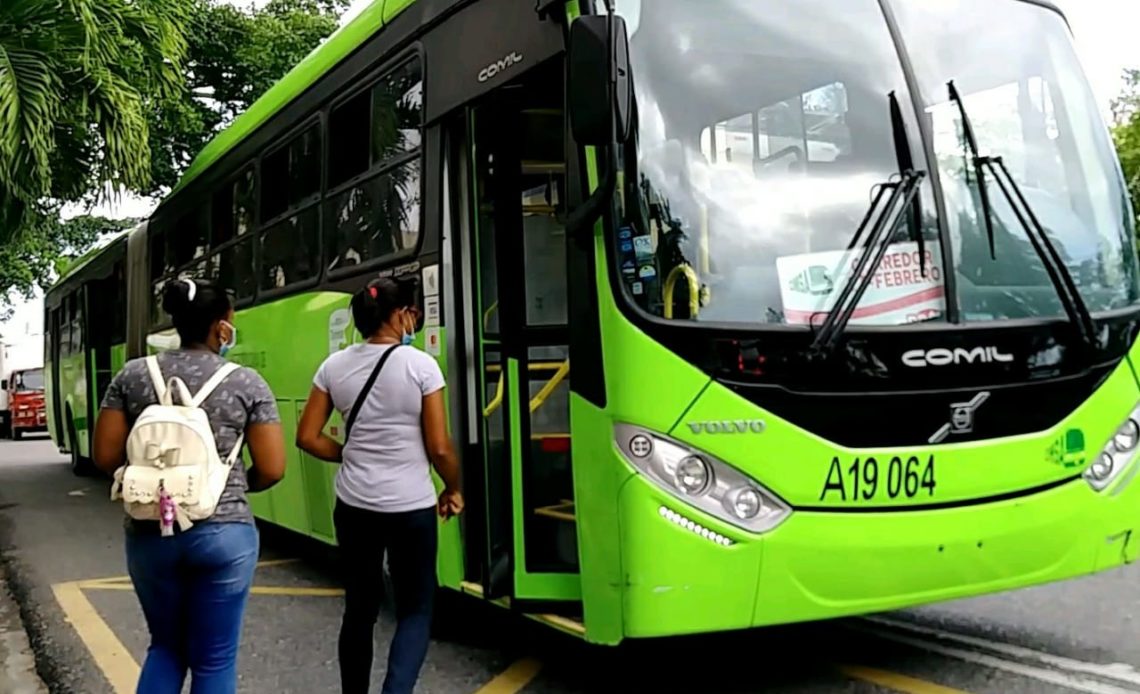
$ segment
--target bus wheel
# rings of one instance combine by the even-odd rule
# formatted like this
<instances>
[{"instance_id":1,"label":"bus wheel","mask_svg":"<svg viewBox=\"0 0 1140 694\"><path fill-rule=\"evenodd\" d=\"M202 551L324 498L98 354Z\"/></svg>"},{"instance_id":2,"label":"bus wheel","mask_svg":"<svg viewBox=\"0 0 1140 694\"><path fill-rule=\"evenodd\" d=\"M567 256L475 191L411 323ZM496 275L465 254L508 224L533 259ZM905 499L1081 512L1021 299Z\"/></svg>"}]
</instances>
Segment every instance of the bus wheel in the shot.
<instances>
[{"instance_id":1,"label":"bus wheel","mask_svg":"<svg viewBox=\"0 0 1140 694\"><path fill-rule=\"evenodd\" d=\"M80 477L84 477L91 476L95 470L91 460L81 455L79 449L78 439L71 411L69 407L66 414L69 446L71 459L70 467L74 475Z\"/></svg>"},{"instance_id":2,"label":"bus wheel","mask_svg":"<svg viewBox=\"0 0 1140 694\"><path fill-rule=\"evenodd\" d=\"M11 437L13 441L21 441L23 437L23 432L18 429L13 429Z\"/></svg>"}]
</instances>

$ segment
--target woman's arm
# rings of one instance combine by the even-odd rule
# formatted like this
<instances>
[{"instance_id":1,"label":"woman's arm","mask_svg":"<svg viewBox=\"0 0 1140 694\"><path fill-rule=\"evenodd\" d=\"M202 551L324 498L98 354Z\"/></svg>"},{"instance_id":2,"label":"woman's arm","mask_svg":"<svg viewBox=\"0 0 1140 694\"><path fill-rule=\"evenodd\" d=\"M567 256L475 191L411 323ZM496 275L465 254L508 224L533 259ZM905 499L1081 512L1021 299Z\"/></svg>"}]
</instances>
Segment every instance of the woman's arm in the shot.
<instances>
[{"instance_id":1,"label":"woman's arm","mask_svg":"<svg viewBox=\"0 0 1140 694\"><path fill-rule=\"evenodd\" d=\"M286 456L282 425L278 422L252 423L246 429L246 440L253 464L247 471L247 484L251 492L259 492L269 489L284 478L286 466Z\"/></svg>"},{"instance_id":2,"label":"woman's arm","mask_svg":"<svg viewBox=\"0 0 1140 694\"><path fill-rule=\"evenodd\" d=\"M93 443L93 461L98 469L109 475L113 473L126 462L126 442L129 432L129 426L125 413L119 409L102 408L97 418Z\"/></svg>"},{"instance_id":3,"label":"woman's arm","mask_svg":"<svg viewBox=\"0 0 1140 694\"><path fill-rule=\"evenodd\" d=\"M128 363L112 380L104 395L97 418L92 443L92 458L95 465L99 470L109 475L113 475L117 469L126 463L126 443L130 430L130 425L127 415L127 389L123 382L139 369L139 362L134 361Z\"/></svg>"},{"instance_id":4,"label":"woman's arm","mask_svg":"<svg viewBox=\"0 0 1140 694\"><path fill-rule=\"evenodd\" d=\"M240 385L245 396L248 416L245 431L245 441L251 456L251 466L246 472L248 491L255 492L267 490L282 480L286 473L286 456L283 429L275 397L264 378L253 369L243 368L234 375L244 380Z\"/></svg>"},{"instance_id":5,"label":"woman's arm","mask_svg":"<svg viewBox=\"0 0 1140 694\"><path fill-rule=\"evenodd\" d=\"M333 410L333 404L330 395L314 384L297 428L296 443L297 447L316 458L329 462L338 463L342 461L342 445L327 435L323 431Z\"/></svg>"},{"instance_id":6,"label":"woman's arm","mask_svg":"<svg viewBox=\"0 0 1140 694\"><path fill-rule=\"evenodd\" d=\"M456 515L462 511L463 501L460 491L460 472L458 460L451 440L447 430L444 392L441 388L425 396L423 400L422 419L425 447L433 466L445 484L445 488L440 500L440 511L443 516Z\"/></svg>"}]
</instances>

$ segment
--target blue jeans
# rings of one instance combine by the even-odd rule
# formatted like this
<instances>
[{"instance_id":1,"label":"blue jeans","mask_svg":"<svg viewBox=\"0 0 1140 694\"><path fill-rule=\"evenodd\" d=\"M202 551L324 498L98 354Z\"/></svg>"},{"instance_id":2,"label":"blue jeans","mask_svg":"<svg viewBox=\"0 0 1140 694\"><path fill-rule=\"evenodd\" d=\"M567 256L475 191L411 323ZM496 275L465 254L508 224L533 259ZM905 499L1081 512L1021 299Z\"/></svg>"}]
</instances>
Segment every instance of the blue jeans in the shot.
<instances>
[{"instance_id":1,"label":"blue jeans","mask_svg":"<svg viewBox=\"0 0 1140 694\"><path fill-rule=\"evenodd\" d=\"M151 640L137 689L137 694L181 694L188 668L191 673L191 694L234 694L237 686L237 654L243 616L259 554L258 528L250 523L219 523L197 524L187 532L168 537L142 532L128 532L126 538L128 570L147 622Z\"/></svg>"}]
</instances>

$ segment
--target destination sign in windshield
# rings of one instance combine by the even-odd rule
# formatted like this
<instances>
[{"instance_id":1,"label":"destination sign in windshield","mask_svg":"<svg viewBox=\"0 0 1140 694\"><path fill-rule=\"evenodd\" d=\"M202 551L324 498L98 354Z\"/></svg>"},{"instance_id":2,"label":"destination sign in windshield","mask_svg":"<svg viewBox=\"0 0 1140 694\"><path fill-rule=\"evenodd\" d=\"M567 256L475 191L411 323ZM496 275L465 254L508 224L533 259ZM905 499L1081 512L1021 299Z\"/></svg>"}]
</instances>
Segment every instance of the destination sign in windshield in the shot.
<instances>
[{"instance_id":1,"label":"destination sign in windshield","mask_svg":"<svg viewBox=\"0 0 1140 694\"><path fill-rule=\"evenodd\" d=\"M915 242L893 244L874 273L867 290L849 322L853 325L894 325L918 322L940 316L945 308L945 293L943 272L938 248L930 245L921 253ZM861 256L860 251L830 251L781 257L776 262L786 323L791 324L819 324L825 319L838 293Z\"/></svg>"}]
</instances>

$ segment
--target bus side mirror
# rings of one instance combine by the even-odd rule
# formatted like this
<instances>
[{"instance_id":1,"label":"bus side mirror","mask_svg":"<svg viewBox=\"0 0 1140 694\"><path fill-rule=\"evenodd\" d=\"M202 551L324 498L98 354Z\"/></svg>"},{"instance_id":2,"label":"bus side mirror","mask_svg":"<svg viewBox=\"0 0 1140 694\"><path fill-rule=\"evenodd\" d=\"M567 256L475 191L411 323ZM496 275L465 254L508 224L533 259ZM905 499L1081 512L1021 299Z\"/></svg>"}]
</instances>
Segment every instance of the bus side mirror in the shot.
<instances>
[{"instance_id":1,"label":"bus side mirror","mask_svg":"<svg viewBox=\"0 0 1140 694\"><path fill-rule=\"evenodd\" d=\"M8 383L7 379L2 379L4 380L0 380L0 391L6 391L8 388Z\"/></svg>"},{"instance_id":2,"label":"bus side mirror","mask_svg":"<svg viewBox=\"0 0 1140 694\"><path fill-rule=\"evenodd\" d=\"M568 104L572 134L580 146L607 146L625 141L629 134L632 97L632 86L630 78L628 37L624 18L614 15L583 15L571 22L568 55Z\"/></svg>"}]
</instances>

